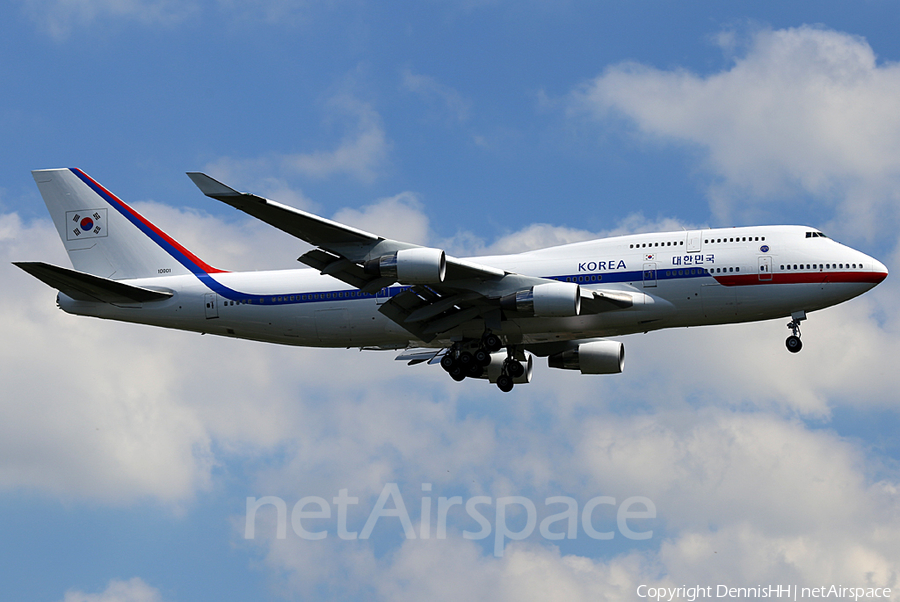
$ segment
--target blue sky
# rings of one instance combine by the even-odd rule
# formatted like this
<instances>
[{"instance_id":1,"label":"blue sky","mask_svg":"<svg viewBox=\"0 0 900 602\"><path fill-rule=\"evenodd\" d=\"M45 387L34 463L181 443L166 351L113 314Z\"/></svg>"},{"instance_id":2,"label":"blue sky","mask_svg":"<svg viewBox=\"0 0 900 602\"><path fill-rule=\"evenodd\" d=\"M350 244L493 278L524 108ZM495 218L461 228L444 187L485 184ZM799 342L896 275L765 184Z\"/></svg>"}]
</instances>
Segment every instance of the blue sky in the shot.
<instances>
[{"instance_id":1,"label":"blue sky","mask_svg":"<svg viewBox=\"0 0 900 602\"><path fill-rule=\"evenodd\" d=\"M280 599L636 599L636 585L796 583L900 587L897 371L899 316L892 278L859 300L809 316L801 355L787 356L783 321L626 337L627 371L616 377L579 377L537 364L535 382L506 397L479 382L451 383L439 369L403 366L389 354L283 348L66 316L54 307L53 292L8 264L19 259L69 265L29 172L41 168L79 166L213 265L227 269L294 268L302 244L201 195L183 172L204 170L232 185L396 238L440 246L457 255L516 251L610 234L695 226L797 223L813 225L897 269L900 216L900 50L895 3L430 1L418 2L15 0L0 7L0 140L0 251L3 262L0 433L0 585L4 599L95 602ZM581 508L600 495L615 498L594 513L597 529L614 529L614 539L550 540L535 533L495 556L494 538L467 540L478 524L458 507L448 515L448 537L406 540L399 517L383 517L367 541L345 541L337 537L335 519L308 519L330 533L322 542L277 536L272 514L261 513L254 539L244 537L247 497L279 496L290 508L304 496L333 500L343 488L361 501L349 514L349 528L359 531L388 483L396 484L418 529L423 499L487 496L495 503L481 507L494 524L498 498L519 496L535 503L538 522L561 509L544 501L569 496ZM652 501L657 516L628 523L654 533L648 540L630 540L617 530L616 509L633 496ZM511 506L508 525L523 528L523 506Z\"/></svg>"}]
</instances>

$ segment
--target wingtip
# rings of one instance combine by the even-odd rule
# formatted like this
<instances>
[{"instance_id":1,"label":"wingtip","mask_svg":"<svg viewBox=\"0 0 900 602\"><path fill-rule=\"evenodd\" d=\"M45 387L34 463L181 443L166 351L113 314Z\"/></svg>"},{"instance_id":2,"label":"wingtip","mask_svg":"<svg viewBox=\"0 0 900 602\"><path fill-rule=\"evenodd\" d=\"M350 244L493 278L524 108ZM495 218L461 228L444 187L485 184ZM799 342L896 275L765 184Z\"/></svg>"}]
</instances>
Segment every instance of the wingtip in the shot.
<instances>
[{"instance_id":1,"label":"wingtip","mask_svg":"<svg viewBox=\"0 0 900 602\"><path fill-rule=\"evenodd\" d=\"M201 172L187 172L187 175L200 190L204 195L214 198L222 196L240 196L240 193L206 174Z\"/></svg>"}]
</instances>

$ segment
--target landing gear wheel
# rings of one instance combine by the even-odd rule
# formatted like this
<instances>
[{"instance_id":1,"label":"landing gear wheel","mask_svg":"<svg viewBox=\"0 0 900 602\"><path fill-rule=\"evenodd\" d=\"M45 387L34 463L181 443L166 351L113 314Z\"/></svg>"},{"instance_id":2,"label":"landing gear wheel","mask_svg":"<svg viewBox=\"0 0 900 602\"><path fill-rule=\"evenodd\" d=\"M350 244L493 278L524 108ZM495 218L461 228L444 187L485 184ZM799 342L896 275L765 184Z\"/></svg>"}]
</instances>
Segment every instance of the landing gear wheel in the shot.
<instances>
[{"instance_id":1,"label":"landing gear wheel","mask_svg":"<svg viewBox=\"0 0 900 602\"><path fill-rule=\"evenodd\" d=\"M467 376L475 378L479 378L484 374L485 368L477 363L473 363L468 369Z\"/></svg>"},{"instance_id":2,"label":"landing gear wheel","mask_svg":"<svg viewBox=\"0 0 900 602\"><path fill-rule=\"evenodd\" d=\"M510 392L514 386L512 377L505 374L501 374L498 378L496 383L499 389L504 392Z\"/></svg>"},{"instance_id":3,"label":"landing gear wheel","mask_svg":"<svg viewBox=\"0 0 900 602\"><path fill-rule=\"evenodd\" d=\"M513 378L518 378L524 375L525 371L525 368L522 363L514 359L510 359L507 363L507 373Z\"/></svg>"},{"instance_id":4,"label":"landing gear wheel","mask_svg":"<svg viewBox=\"0 0 900 602\"><path fill-rule=\"evenodd\" d=\"M786 340L786 347L790 352L795 353L799 352L802 348L802 342L798 336L790 335Z\"/></svg>"},{"instance_id":5,"label":"landing gear wheel","mask_svg":"<svg viewBox=\"0 0 900 602\"><path fill-rule=\"evenodd\" d=\"M498 336L494 334L490 333L484 336L482 342L483 346L487 351L491 353L499 351L502 347L502 342Z\"/></svg>"},{"instance_id":6,"label":"landing gear wheel","mask_svg":"<svg viewBox=\"0 0 900 602\"><path fill-rule=\"evenodd\" d=\"M441 358L440 363L442 368L449 372L451 371L456 362L455 358L448 352Z\"/></svg>"},{"instance_id":7,"label":"landing gear wheel","mask_svg":"<svg viewBox=\"0 0 900 602\"><path fill-rule=\"evenodd\" d=\"M800 339L800 322L806 319L805 312L795 312L791 314L792 320L787 325L788 329L791 329L792 335L787 338L785 343L788 350L792 353L796 353L800 351L802 347L802 343Z\"/></svg>"},{"instance_id":8,"label":"landing gear wheel","mask_svg":"<svg viewBox=\"0 0 900 602\"><path fill-rule=\"evenodd\" d=\"M464 351L460 353L457 361L466 370L475 363L475 359L472 353Z\"/></svg>"},{"instance_id":9,"label":"landing gear wheel","mask_svg":"<svg viewBox=\"0 0 900 602\"><path fill-rule=\"evenodd\" d=\"M490 354L487 350L482 348L477 350L473 355L476 363L481 366L485 366L489 365L491 361Z\"/></svg>"},{"instance_id":10,"label":"landing gear wheel","mask_svg":"<svg viewBox=\"0 0 900 602\"><path fill-rule=\"evenodd\" d=\"M466 373L465 369L461 366L457 364L449 372L452 379L458 382L463 381L466 377Z\"/></svg>"}]
</instances>

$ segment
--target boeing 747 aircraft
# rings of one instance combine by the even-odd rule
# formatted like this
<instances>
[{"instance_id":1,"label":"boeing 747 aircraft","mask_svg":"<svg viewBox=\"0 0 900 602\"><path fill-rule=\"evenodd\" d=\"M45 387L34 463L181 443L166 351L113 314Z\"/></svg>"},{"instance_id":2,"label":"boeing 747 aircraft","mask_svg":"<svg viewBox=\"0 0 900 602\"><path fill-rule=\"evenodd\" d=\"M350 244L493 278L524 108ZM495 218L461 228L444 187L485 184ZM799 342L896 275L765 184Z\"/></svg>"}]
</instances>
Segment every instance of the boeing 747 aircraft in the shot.
<instances>
[{"instance_id":1,"label":"boeing 747 aircraft","mask_svg":"<svg viewBox=\"0 0 900 602\"><path fill-rule=\"evenodd\" d=\"M238 192L202 173L187 174L205 195L227 204L315 246L298 259L309 268L276 271L230 272L208 265L78 168L33 171L34 177L75 269L38 262L16 262L17 266L59 291L56 302L67 313L289 345L403 351L395 358L410 363L439 363L454 379L485 378L505 392L532 379L533 356L548 358L549 366L589 374L614 374L624 370L624 345L608 338L660 329L790 318L787 348L793 353L801 350L800 323L808 313L847 301L869 290L886 278L888 269L878 260L832 240L813 227L778 225L639 234L582 242L511 255L465 258L450 257L444 251L377 236L252 194Z\"/></svg>"}]
</instances>

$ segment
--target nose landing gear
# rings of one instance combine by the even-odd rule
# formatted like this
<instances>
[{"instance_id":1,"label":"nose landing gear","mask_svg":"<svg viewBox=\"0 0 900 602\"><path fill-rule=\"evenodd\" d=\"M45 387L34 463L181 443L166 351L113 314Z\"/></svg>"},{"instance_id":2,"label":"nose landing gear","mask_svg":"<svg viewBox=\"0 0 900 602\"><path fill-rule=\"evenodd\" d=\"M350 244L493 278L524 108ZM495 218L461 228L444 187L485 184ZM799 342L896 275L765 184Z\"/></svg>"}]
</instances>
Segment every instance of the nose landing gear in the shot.
<instances>
[{"instance_id":1,"label":"nose landing gear","mask_svg":"<svg viewBox=\"0 0 900 602\"><path fill-rule=\"evenodd\" d=\"M802 342L800 338L800 322L806 319L806 315L804 311L791 313L792 320L786 326L792 331L792 335L787 338L785 343L788 350L792 353L798 353L802 348Z\"/></svg>"}]
</instances>

